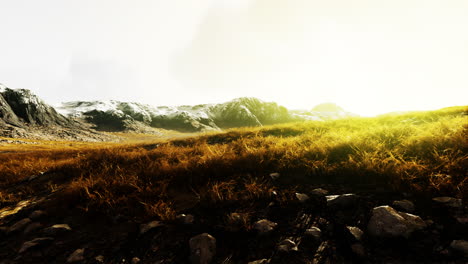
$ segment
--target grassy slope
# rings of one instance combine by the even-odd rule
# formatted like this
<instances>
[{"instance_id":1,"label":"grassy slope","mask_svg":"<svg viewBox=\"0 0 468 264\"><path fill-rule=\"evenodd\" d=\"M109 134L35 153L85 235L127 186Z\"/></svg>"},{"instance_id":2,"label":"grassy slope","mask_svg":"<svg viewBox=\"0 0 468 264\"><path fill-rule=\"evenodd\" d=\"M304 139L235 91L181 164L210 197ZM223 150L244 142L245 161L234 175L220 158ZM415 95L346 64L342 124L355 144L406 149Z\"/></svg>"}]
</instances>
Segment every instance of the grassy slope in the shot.
<instances>
[{"instance_id":1,"label":"grassy slope","mask_svg":"<svg viewBox=\"0 0 468 264\"><path fill-rule=\"evenodd\" d=\"M172 219L177 212L201 204L212 206L236 206L245 211L253 210L252 201L268 198L277 187L268 182L268 173L280 171L284 185L283 197L285 201L293 199L294 190L302 183L327 183L354 186L378 185L397 190L454 196L468 199L468 184L466 178L468 163L467 120L467 107L457 107L436 111L322 122L306 122L255 128L234 129L223 133L213 133L185 139L139 143L99 143L43 142L37 145L4 146L0 148L0 205L10 204L35 194L53 192L58 205L74 206L88 210L135 215L143 218L156 217L162 219ZM42 171L52 176L40 181L34 181L30 184L16 184L26 178Z\"/></svg>"}]
</instances>

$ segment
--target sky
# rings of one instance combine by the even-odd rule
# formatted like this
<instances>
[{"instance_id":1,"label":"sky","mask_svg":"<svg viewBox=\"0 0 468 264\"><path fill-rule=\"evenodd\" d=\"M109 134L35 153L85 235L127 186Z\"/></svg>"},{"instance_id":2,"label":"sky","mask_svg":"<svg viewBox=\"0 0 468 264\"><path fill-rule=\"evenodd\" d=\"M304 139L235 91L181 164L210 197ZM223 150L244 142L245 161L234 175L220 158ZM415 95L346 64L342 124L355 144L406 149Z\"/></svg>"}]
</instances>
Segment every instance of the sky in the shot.
<instances>
[{"instance_id":1,"label":"sky","mask_svg":"<svg viewBox=\"0 0 468 264\"><path fill-rule=\"evenodd\" d=\"M458 105L468 105L468 0L462 0L176 0L0 0L0 82L11 88L28 88L50 103L78 100L111 100L132 101L156 105L174 105L224 102L238 97L251 96L267 101L273 101L292 109L310 109L320 103L333 102L351 112L367 116L394 111L425 110Z\"/></svg>"}]
</instances>

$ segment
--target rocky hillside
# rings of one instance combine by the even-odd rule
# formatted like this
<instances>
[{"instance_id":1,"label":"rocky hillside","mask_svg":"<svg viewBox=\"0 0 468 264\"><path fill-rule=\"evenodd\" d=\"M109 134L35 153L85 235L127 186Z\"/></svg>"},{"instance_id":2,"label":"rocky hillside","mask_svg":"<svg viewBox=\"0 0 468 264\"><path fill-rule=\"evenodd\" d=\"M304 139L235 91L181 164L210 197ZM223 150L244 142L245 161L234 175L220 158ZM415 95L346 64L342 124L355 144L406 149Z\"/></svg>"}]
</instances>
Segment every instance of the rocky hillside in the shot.
<instances>
[{"instance_id":1,"label":"rocky hillside","mask_svg":"<svg viewBox=\"0 0 468 264\"><path fill-rule=\"evenodd\" d=\"M189 132L209 131L235 127L254 126L259 126L305 120L321 120L333 118L341 118L351 116L346 111L336 111L332 113L316 111L291 111L284 107L272 102L265 102L255 98L244 97L220 104L204 104L192 106L161 106L155 107L137 103L113 101L99 101L85 102L81 101L69 102L57 106L57 110L64 115L83 119L93 124L97 130L114 131L131 130L135 127L148 126L155 128L161 128Z\"/></svg>"},{"instance_id":2,"label":"rocky hillside","mask_svg":"<svg viewBox=\"0 0 468 264\"><path fill-rule=\"evenodd\" d=\"M63 115L59 113L51 106L47 104L29 90L25 89L12 89L0 84L0 136L11 137L22 137L48 139L54 139L58 138L76 140L96 140L105 137L85 127L85 125Z\"/></svg>"}]
</instances>

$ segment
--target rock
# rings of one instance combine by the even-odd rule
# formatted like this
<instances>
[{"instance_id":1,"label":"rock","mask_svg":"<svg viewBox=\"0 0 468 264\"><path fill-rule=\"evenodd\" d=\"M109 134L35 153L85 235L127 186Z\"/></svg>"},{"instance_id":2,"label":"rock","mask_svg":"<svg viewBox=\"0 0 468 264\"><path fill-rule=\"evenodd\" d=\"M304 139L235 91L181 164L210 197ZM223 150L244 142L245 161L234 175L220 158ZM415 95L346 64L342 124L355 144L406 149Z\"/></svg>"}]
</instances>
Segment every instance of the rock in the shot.
<instances>
[{"instance_id":1,"label":"rock","mask_svg":"<svg viewBox=\"0 0 468 264\"><path fill-rule=\"evenodd\" d=\"M271 179L275 180L279 179L280 175L280 173L270 173L270 175L269 175Z\"/></svg>"},{"instance_id":2,"label":"rock","mask_svg":"<svg viewBox=\"0 0 468 264\"><path fill-rule=\"evenodd\" d=\"M279 250L277 251L284 252L296 251L298 250L297 246L295 242L289 239L286 239L281 242L280 243L277 248Z\"/></svg>"},{"instance_id":3,"label":"rock","mask_svg":"<svg viewBox=\"0 0 468 264\"><path fill-rule=\"evenodd\" d=\"M321 188L317 188L313 190L312 189L311 193L316 196L326 196L329 192L326 190Z\"/></svg>"},{"instance_id":4,"label":"rock","mask_svg":"<svg viewBox=\"0 0 468 264\"><path fill-rule=\"evenodd\" d=\"M366 254L366 253L365 249L363 245L359 243L356 243L351 245L351 249L353 253L360 257L364 257Z\"/></svg>"},{"instance_id":5,"label":"rock","mask_svg":"<svg viewBox=\"0 0 468 264\"><path fill-rule=\"evenodd\" d=\"M278 223L275 223L266 219L262 219L254 223L253 229L257 230L260 234L262 234L270 232L276 228L277 224Z\"/></svg>"},{"instance_id":6,"label":"rock","mask_svg":"<svg viewBox=\"0 0 468 264\"><path fill-rule=\"evenodd\" d=\"M358 196L354 194L344 194L340 195L332 195L326 196L327 201L327 205L330 207L348 207L352 206L357 203L358 197Z\"/></svg>"},{"instance_id":7,"label":"rock","mask_svg":"<svg viewBox=\"0 0 468 264\"><path fill-rule=\"evenodd\" d=\"M140 233L141 235L145 233L154 228L159 227L163 225L160 221L153 221L146 224L141 224L140 227Z\"/></svg>"},{"instance_id":8,"label":"rock","mask_svg":"<svg viewBox=\"0 0 468 264\"><path fill-rule=\"evenodd\" d=\"M308 199L309 201L309 196L307 194L299 193L295 193L295 195L298 200L303 203L307 201Z\"/></svg>"},{"instance_id":9,"label":"rock","mask_svg":"<svg viewBox=\"0 0 468 264\"><path fill-rule=\"evenodd\" d=\"M29 218L33 220L37 220L47 215L48 214L44 211L40 210L36 210L32 212L29 216Z\"/></svg>"},{"instance_id":10,"label":"rock","mask_svg":"<svg viewBox=\"0 0 468 264\"><path fill-rule=\"evenodd\" d=\"M50 237L45 237L41 238L37 238L33 240L25 242L24 242L19 251L20 254L34 247L45 245L53 241L54 239Z\"/></svg>"},{"instance_id":11,"label":"rock","mask_svg":"<svg viewBox=\"0 0 468 264\"><path fill-rule=\"evenodd\" d=\"M466 256L468 256L468 241L464 240L453 240L450 245L451 248L457 251L462 253Z\"/></svg>"},{"instance_id":12,"label":"rock","mask_svg":"<svg viewBox=\"0 0 468 264\"><path fill-rule=\"evenodd\" d=\"M362 237L364 233L360 228L351 226L346 226L346 227L350 233L357 241L361 241Z\"/></svg>"},{"instance_id":13,"label":"rock","mask_svg":"<svg viewBox=\"0 0 468 264\"><path fill-rule=\"evenodd\" d=\"M467 216L463 216L461 217L456 217L456 221L460 224L468 224L468 218Z\"/></svg>"},{"instance_id":14,"label":"rock","mask_svg":"<svg viewBox=\"0 0 468 264\"><path fill-rule=\"evenodd\" d=\"M263 259L259 260L248 262L248 264L268 264L269 262L269 260L267 259Z\"/></svg>"},{"instance_id":15,"label":"rock","mask_svg":"<svg viewBox=\"0 0 468 264\"><path fill-rule=\"evenodd\" d=\"M24 229L23 234L27 234L32 232L33 231L37 230L43 227L42 224L41 224L37 222L34 222L30 224Z\"/></svg>"},{"instance_id":16,"label":"rock","mask_svg":"<svg viewBox=\"0 0 468 264\"><path fill-rule=\"evenodd\" d=\"M181 214L176 217L176 219L177 221L183 224L193 224L194 222L194 216L190 214L186 215L185 214Z\"/></svg>"},{"instance_id":17,"label":"rock","mask_svg":"<svg viewBox=\"0 0 468 264\"><path fill-rule=\"evenodd\" d=\"M35 179L40 177L46 173L44 172L40 172L37 174L33 175L28 178L28 182L29 181L35 180Z\"/></svg>"},{"instance_id":18,"label":"rock","mask_svg":"<svg viewBox=\"0 0 468 264\"><path fill-rule=\"evenodd\" d=\"M82 261L84 260L84 253L85 249L76 249L67 259L67 261L68 263Z\"/></svg>"},{"instance_id":19,"label":"rock","mask_svg":"<svg viewBox=\"0 0 468 264\"><path fill-rule=\"evenodd\" d=\"M72 230L70 226L67 224L56 224L52 226L45 229L44 230L43 232L49 235L56 235L59 233L67 232Z\"/></svg>"},{"instance_id":20,"label":"rock","mask_svg":"<svg viewBox=\"0 0 468 264\"><path fill-rule=\"evenodd\" d=\"M27 218L25 218L19 221L14 224L9 228L8 233L11 233L23 230L25 228L32 222L31 219Z\"/></svg>"},{"instance_id":21,"label":"rock","mask_svg":"<svg viewBox=\"0 0 468 264\"><path fill-rule=\"evenodd\" d=\"M410 213L414 212L415 208L414 203L408 200L397 200L399 201L394 201L392 204L394 207L400 210L402 210Z\"/></svg>"},{"instance_id":22,"label":"rock","mask_svg":"<svg viewBox=\"0 0 468 264\"><path fill-rule=\"evenodd\" d=\"M368 231L370 235L378 237L400 237L398 236L408 237L413 232L417 230L422 229L426 227L426 223L418 216L406 213L396 211L396 210L389 206L380 206L374 208L372 212L372 216L368 224Z\"/></svg>"},{"instance_id":23,"label":"rock","mask_svg":"<svg viewBox=\"0 0 468 264\"><path fill-rule=\"evenodd\" d=\"M105 258L104 257L103 255L99 255L95 257L95 260L100 263L104 263Z\"/></svg>"},{"instance_id":24,"label":"rock","mask_svg":"<svg viewBox=\"0 0 468 264\"><path fill-rule=\"evenodd\" d=\"M132 259L131 264L136 264L140 263L141 260L139 259L141 258L135 257L133 258Z\"/></svg>"},{"instance_id":25,"label":"rock","mask_svg":"<svg viewBox=\"0 0 468 264\"><path fill-rule=\"evenodd\" d=\"M431 199L435 202L442 205L454 208L458 208L462 207L462 200L451 197L438 197Z\"/></svg>"},{"instance_id":26,"label":"rock","mask_svg":"<svg viewBox=\"0 0 468 264\"><path fill-rule=\"evenodd\" d=\"M321 237L321 233L322 235L321 229L317 227L312 227L308 229L306 229L305 234L307 236L312 237L317 240L319 240Z\"/></svg>"},{"instance_id":27,"label":"rock","mask_svg":"<svg viewBox=\"0 0 468 264\"><path fill-rule=\"evenodd\" d=\"M190 259L192 264L209 264L212 260L216 253L216 239L212 236L207 233L204 233L191 238L189 242L191 253Z\"/></svg>"}]
</instances>

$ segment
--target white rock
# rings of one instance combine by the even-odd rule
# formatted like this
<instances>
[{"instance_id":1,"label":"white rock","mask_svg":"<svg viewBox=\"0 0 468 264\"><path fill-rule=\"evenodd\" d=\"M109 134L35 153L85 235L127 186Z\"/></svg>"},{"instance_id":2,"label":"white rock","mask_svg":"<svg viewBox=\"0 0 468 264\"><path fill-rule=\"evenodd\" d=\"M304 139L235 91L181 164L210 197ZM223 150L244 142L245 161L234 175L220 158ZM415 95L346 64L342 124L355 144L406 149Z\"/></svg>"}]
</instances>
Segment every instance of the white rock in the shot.
<instances>
[{"instance_id":1,"label":"white rock","mask_svg":"<svg viewBox=\"0 0 468 264\"><path fill-rule=\"evenodd\" d=\"M277 224L278 223L275 223L266 219L262 219L254 223L254 224L253 228L259 232L261 234L267 233L270 232L276 228Z\"/></svg>"},{"instance_id":2,"label":"white rock","mask_svg":"<svg viewBox=\"0 0 468 264\"><path fill-rule=\"evenodd\" d=\"M380 206L373 209L372 216L368 224L368 231L370 235L380 237L396 237L400 236L407 237L413 232L417 230L422 229L426 227L426 223L418 216L406 213L396 211L396 210L389 206Z\"/></svg>"},{"instance_id":3,"label":"white rock","mask_svg":"<svg viewBox=\"0 0 468 264\"><path fill-rule=\"evenodd\" d=\"M204 233L191 238L189 242L191 253L190 259L192 264L209 264L212 260L216 253L216 239L212 236L207 233Z\"/></svg>"}]
</instances>

